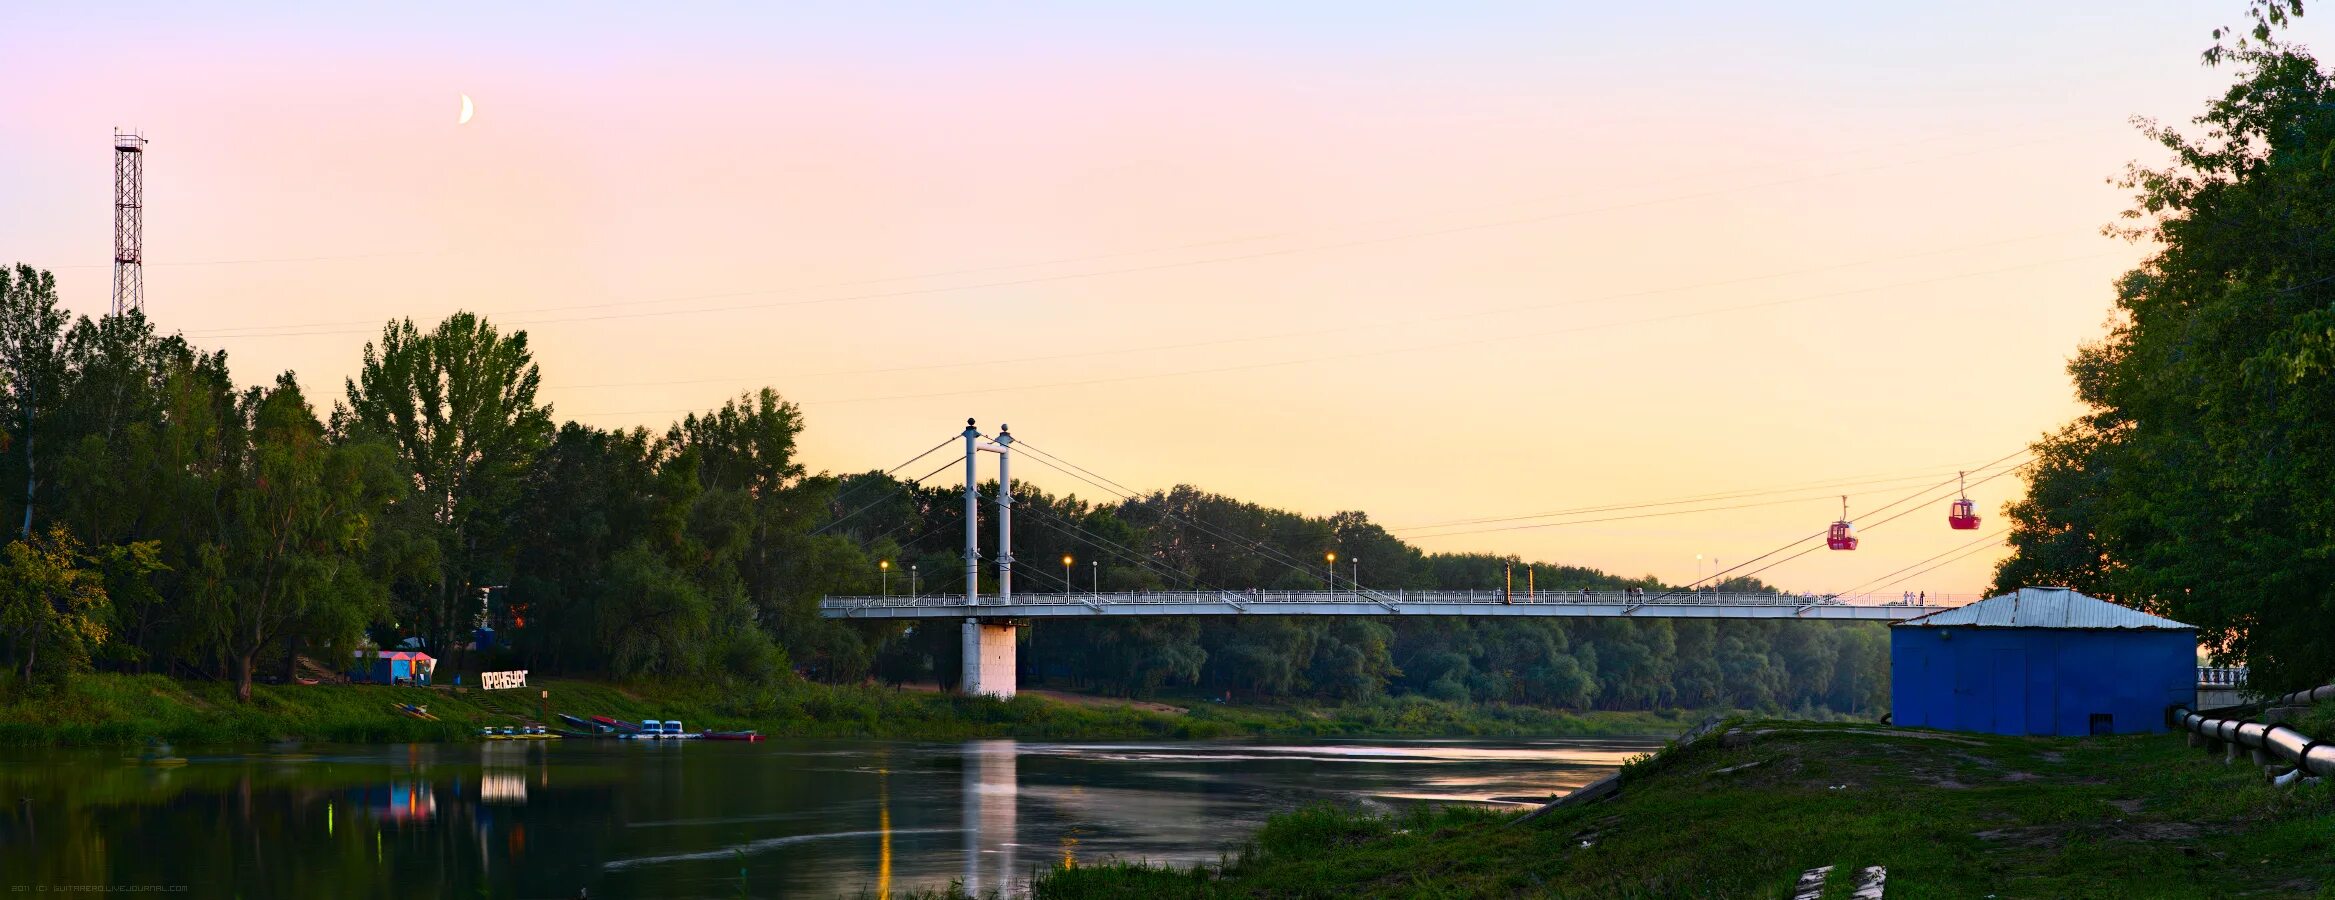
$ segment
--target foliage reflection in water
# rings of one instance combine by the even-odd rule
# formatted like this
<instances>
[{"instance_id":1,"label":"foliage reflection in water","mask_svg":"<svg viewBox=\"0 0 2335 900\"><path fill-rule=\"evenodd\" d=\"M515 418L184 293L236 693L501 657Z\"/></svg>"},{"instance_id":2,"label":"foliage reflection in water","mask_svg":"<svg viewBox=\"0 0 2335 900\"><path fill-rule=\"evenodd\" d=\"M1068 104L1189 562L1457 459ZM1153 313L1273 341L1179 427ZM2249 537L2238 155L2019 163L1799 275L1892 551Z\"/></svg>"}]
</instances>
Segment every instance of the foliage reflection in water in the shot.
<instances>
[{"instance_id":1,"label":"foliage reflection in water","mask_svg":"<svg viewBox=\"0 0 2335 900\"><path fill-rule=\"evenodd\" d=\"M1521 803L1580 785L1654 745L1652 740L1576 739L1537 741L1034 743L1000 740L947 744L862 742L736 743L579 741L439 745L279 747L240 753L190 753L185 765L155 766L118 751L0 751L0 788L12 802L0 824L0 882L32 889L186 887L182 896L399 896L470 894L537 896L837 896L962 884L973 891L1017 892L1038 869L1115 857L1181 863L1216 860L1274 812L1322 801L1388 809L1411 802Z\"/></svg>"}]
</instances>

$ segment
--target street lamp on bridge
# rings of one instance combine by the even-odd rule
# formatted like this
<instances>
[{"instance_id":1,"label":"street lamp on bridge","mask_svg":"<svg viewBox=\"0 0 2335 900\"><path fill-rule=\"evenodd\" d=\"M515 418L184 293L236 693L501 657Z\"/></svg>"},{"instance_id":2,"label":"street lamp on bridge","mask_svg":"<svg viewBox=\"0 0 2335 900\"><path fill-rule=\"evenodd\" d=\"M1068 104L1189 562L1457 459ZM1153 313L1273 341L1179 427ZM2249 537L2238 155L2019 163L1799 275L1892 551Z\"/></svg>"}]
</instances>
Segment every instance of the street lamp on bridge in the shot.
<instances>
[{"instance_id":1,"label":"street lamp on bridge","mask_svg":"<svg viewBox=\"0 0 2335 900\"><path fill-rule=\"evenodd\" d=\"M888 597L888 573L890 563L888 559L878 561L881 574L883 596Z\"/></svg>"},{"instance_id":2,"label":"street lamp on bridge","mask_svg":"<svg viewBox=\"0 0 2335 900\"><path fill-rule=\"evenodd\" d=\"M1326 551L1325 556L1325 570L1327 585L1330 589L1334 589L1334 567L1337 557L1336 551Z\"/></svg>"},{"instance_id":3,"label":"street lamp on bridge","mask_svg":"<svg viewBox=\"0 0 2335 900\"><path fill-rule=\"evenodd\" d=\"M1062 557L1062 563L1064 570L1065 593L1073 592L1074 588L1071 578L1073 559L1072 555L1065 553Z\"/></svg>"}]
</instances>

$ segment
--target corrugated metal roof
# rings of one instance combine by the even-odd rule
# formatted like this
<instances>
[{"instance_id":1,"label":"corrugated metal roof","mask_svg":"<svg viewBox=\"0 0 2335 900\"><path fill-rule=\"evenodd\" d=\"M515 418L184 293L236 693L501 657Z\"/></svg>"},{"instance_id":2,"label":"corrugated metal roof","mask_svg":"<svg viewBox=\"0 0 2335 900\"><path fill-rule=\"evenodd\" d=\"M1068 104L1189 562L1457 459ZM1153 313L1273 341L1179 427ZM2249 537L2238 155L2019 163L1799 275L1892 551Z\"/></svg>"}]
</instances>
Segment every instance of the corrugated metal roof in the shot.
<instances>
[{"instance_id":1,"label":"corrugated metal roof","mask_svg":"<svg viewBox=\"0 0 2335 900\"><path fill-rule=\"evenodd\" d=\"M1905 621L1899 625L1910 627L1966 626L1971 627L2107 629L2153 629L2172 630L2193 629L2189 625L2108 602L2064 588L2025 587L2010 593Z\"/></svg>"}]
</instances>

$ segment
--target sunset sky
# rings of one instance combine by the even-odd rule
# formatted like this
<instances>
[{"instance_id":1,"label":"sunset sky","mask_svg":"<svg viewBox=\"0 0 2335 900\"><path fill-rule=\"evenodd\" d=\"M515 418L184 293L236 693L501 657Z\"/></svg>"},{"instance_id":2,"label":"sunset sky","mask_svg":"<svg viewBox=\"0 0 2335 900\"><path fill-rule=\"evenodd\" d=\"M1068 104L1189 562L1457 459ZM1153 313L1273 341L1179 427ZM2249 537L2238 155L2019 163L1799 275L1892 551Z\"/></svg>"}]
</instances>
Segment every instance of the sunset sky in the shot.
<instances>
[{"instance_id":1,"label":"sunset sky","mask_svg":"<svg viewBox=\"0 0 2335 900\"><path fill-rule=\"evenodd\" d=\"M1185 484L1318 515L1358 508L1391 528L1806 486L1706 504L1745 509L1497 531L1529 520L1397 532L1431 550L1484 550L1684 581L1822 528L1849 490L1853 514L2011 453L2075 412L2063 366L2109 315L2112 279L2148 249L2099 235L2127 204L2109 177L2163 159L2127 119L2188 120L2234 76L2198 65L2212 27L2241 20L2238 2L1890 4L1439 4L1409 11L1369 4L840 4L789 9L635 3L483 10L464 4L252 6L240 13L79 3L0 12L0 258L55 270L67 305L94 315L109 301L111 128L147 134L146 304L160 327L225 350L246 383L295 369L320 403L334 396L385 318L475 310L531 335L557 415L599 426L653 426L766 384L805 405L807 464L835 472L890 467L978 417L1126 485ZM1856 553L1815 552L1760 576L1797 591L1852 589L1993 532L2016 478L1975 487L1985 530L1949 532L1942 501L1866 534ZM1998 552L1987 550L1885 590L1979 591ZM1050 491L1097 492L1033 464L1015 471Z\"/></svg>"}]
</instances>

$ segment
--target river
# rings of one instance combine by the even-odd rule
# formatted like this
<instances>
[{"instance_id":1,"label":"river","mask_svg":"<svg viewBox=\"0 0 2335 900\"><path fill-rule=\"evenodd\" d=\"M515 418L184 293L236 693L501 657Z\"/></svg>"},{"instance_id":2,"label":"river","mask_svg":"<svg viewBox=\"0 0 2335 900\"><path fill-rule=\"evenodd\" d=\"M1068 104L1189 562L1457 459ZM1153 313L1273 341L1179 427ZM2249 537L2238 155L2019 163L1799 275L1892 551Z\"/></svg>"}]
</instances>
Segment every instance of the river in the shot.
<instances>
[{"instance_id":1,"label":"river","mask_svg":"<svg viewBox=\"0 0 2335 900\"><path fill-rule=\"evenodd\" d=\"M1389 810L1417 802L1518 803L1578 787L1660 743L1656 738L1555 740L1273 741L1158 743L972 741L959 744L853 741L739 743L599 741L495 742L468 745L280 746L244 752L184 751L185 763L148 764L123 751L0 751L0 889L30 893L101 889L190 897L615 897L858 896L960 883L977 892L1020 892L1035 870L1114 858L1176 863L1213 862L1235 849L1270 814L1320 801Z\"/></svg>"}]
</instances>

